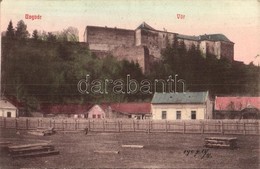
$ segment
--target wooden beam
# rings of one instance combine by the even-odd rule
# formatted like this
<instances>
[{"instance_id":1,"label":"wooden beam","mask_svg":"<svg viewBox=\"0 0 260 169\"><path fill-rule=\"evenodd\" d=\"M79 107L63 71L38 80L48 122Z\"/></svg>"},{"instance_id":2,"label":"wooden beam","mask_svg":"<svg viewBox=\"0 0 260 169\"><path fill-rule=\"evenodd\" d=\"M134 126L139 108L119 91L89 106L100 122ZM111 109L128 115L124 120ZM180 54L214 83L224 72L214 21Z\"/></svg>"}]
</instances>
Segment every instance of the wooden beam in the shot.
<instances>
[{"instance_id":1,"label":"wooden beam","mask_svg":"<svg viewBox=\"0 0 260 169\"><path fill-rule=\"evenodd\" d=\"M145 146L143 145L122 145L123 148L143 148Z\"/></svg>"},{"instance_id":2,"label":"wooden beam","mask_svg":"<svg viewBox=\"0 0 260 169\"><path fill-rule=\"evenodd\" d=\"M22 145L12 146L8 146L9 149L18 149L21 148L19 149L24 148L34 147L41 146L53 146L51 144L47 143L37 143L35 144L28 144Z\"/></svg>"},{"instance_id":3,"label":"wooden beam","mask_svg":"<svg viewBox=\"0 0 260 169\"><path fill-rule=\"evenodd\" d=\"M42 156L55 155L59 154L59 151L47 151L45 152L38 152L28 153L24 154L12 155L13 158L17 158L22 157L20 158L33 157L38 157Z\"/></svg>"},{"instance_id":4,"label":"wooden beam","mask_svg":"<svg viewBox=\"0 0 260 169\"><path fill-rule=\"evenodd\" d=\"M42 151L40 152L45 151L52 151L54 150L54 146L45 147L45 146L43 147L34 147L19 149L12 149L14 150L10 149L9 152L12 154L23 154L31 152Z\"/></svg>"},{"instance_id":5,"label":"wooden beam","mask_svg":"<svg viewBox=\"0 0 260 169\"><path fill-rule=\"evenodd\" d=\"M119 151L104 151L98 150L100 151L94 151L94 153L107 154L119 154Z\"/></svg>"},{"instance_id":6,"label":"wooden beam","mask_svg":"<svg viewBox=\"0 0 260 169\"><path fill-rule=\"evenodd\" d=\"M29 131L26 133L39 136L44 136L45 134L45 133L37 131Z\"/></svg>"}]
</instances>

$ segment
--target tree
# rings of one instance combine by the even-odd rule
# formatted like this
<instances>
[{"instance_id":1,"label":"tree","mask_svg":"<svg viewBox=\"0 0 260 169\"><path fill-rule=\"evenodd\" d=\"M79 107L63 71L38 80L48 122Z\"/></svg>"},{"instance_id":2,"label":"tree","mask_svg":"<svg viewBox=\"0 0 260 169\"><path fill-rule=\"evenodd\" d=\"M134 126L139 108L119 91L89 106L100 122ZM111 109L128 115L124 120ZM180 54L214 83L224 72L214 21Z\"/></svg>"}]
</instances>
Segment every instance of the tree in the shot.
<instances>
[{"instance_id":1,"label":"tree","mask_svg":"<svg viewBox=\"0 0 260 169\"><path fill-rule=\"evenodd\" d=\"M10 20L7 30L6 35L7 38L12 39L13 39L15 35L15 31L13 27L12 21Z\"/></svg>"},{"instance_id":2,"label":"tree","mask_svg":"<svg viewBox=\"0 0 260 169\"><path fill-rule=\"evenodd\" d=\"M38 39L43 41L47 41L47 38L48 36L46 31L39 31L38 34Z\"/></svg>"},{"instance_id":3,"label":"tree","mask_svg":"<svg viewBox=\"0 0 260 169\"><path fill-rule=\"evenodd\" d=\"M34 40L38 40L39 38L38 31L36 30L34 30L32 36L32 37Z\"/></svg>"},{"instance_id":4,"label":"tree","mask_svg":"<svg viewBox=\"0 0 260 169\"><path fill-rule=\"evenodd\" d=\"M56 39L56 35L52 34L54 33L48 32L47 39L47 41L52 42L56 42L57 38Z\"/></svg>"},{"instance_id":5,"label":"tree","mask_svg":"<svg viewBox=\"0 0 260 169\"><path fill-rule=\"evenodd\" d=\"M15 37L18 39L25 39L29 38L30 35L28 31L27 30L27 25L23 22L25 21L21 20L17 23L16 33L15 31Z\"/></svg>"},{"instance_id":6,"label":"tree","mask_svg":"<svg viewBox=\"0 0 260 169\"><path fill-rule=\"evenodd\" d=\"M59 41L63 41L78 42L79 40L79 32L77 28L73 27L69 26L71 27L69 27L58 34L57 35L57 40Z\"/></svg>"}]
</instances>

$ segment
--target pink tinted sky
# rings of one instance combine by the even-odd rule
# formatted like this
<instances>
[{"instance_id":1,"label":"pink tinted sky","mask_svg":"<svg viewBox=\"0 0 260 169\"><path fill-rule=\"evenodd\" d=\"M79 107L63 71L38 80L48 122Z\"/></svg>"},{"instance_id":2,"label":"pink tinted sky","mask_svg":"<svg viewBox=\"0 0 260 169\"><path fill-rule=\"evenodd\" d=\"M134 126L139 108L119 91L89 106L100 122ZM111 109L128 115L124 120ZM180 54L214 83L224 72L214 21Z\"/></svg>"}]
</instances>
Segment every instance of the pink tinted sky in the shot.
<instances>
[{"instance_id":1,"label":"pink tinted sky","mask_svg":"<svg viewBox=\"0 0 260 169\"><path fill-rule=\"evenodd\" d=\"M134 29L144 21L156 29L161 30L166 29L167 31L190 35L197 35L215 33L221 33L226 35L229 39L235 43L235 60L242 61L246 63L253 61L257 65L260 57L254 57L260 53L260 0L213 0L209 1L203 0L148 0L59 0L3 0L1 4L1 31L5 31L11 19L15 27L19 20L24 20L30 33L35 29L42 31L60 31L70 26L78 28L80 40L82 41L84 30L87 25L92 25ZM38 15L43 17L39 20L31 20L25 19L25 14ZM185 15L185 19L178 19L176 14L181 14Z\"/></svg>"}]
</instances>

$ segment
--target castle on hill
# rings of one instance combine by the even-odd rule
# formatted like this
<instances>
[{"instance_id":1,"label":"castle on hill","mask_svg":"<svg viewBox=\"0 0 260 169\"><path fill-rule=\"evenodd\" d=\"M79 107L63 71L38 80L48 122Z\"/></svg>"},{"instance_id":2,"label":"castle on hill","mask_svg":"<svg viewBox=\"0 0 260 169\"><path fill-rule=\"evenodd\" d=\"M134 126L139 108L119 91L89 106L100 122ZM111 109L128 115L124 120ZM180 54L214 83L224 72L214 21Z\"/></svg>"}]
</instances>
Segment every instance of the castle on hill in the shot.
<instances>
[{"instance_id":1,"label":"castle on hill","mask_svg":"<svg viewBox=\"0 0 260 169\"><path fill-rule=\"evenodd\" d=\"M102 27L94 26L87 26L84 33L84 40L88 45L89 49L99 57L104 57L110 54L119 59L125 59L130 61L132 60L138 62L144 73L149 73L151 63L156 60L160 59L161 50L167 47L167 45L172 45L176 42L184 42L186 49L190 49L194 45L205 55L210 54L215 55L218 59L223 58L233 61L234 59L234 43L228 39L225 35L221 34L208 34L196 36L183 35L181 34L164 31L157 30L148 25L148 24L144 22L134 30L115 28Z\"/></svg>"}]
</instances>

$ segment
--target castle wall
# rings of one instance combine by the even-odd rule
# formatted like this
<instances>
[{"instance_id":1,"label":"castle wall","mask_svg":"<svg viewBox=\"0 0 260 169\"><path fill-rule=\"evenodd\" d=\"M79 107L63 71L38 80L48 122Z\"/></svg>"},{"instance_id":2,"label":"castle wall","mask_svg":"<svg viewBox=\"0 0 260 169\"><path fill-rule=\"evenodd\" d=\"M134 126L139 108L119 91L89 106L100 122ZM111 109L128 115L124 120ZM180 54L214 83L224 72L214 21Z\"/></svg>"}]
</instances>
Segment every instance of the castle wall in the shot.
<instances>
[{"instance_id":1,"label":"castle wall","mask_svg":"<svg viewBox=\"0 0 260 169\"><path fill-rule=\"evenodd\" d=\"M105 57L110 54L114 56L119 59L125 59L130 61L132 60L139 63L140 67L142 68L143 72L149 72L151 63L155 60L160 60L161 56L161 50L166 48L168 45L172 46L176 38L178 42L183 41L187 50L189 50L194 45L199 48L204 55L211 54L215 55L218 59L222 58L226 58L232 61L234 58L234 45L232 42L218 41L211 39L204 40L194 36L194 37L183 35L183 38L177 36L177 34L165 31L160 31L154 30L148 26L132 30L113 28L91 26L87 26L87 27L84 33L84 40L88 43L89 49L99 57Z\"/></svg>"},{"instance_id":2,"label":"castle wall","mask_svg":"<svg viewBox=\"0 0 260 169\"><path fill-rule=\"evenodd\" d=\"M141 34L141 30L139 29L135 31L135 44L136 46L140 46L142 44L141 39L142 41Z\"/></svg>"},{"instance_id":3,"label":"castle wall","mask_svg":"<svg viewBox=\"0 0 260 169\"><path fill-rule=\"evenodd\" d=\"M99 27L91 26L87 26L86 31L85 38L87 41L87 42L89 45L90 50L94 50L107 51L111 50L119 46L134 46L135 44L135 31L133 30L120 29L116 28Z\"/></svg>"},{"instance_id":4,"label":"castle wall","mask_svg":"<svg viewBox=\"0 0 260 169\"><path fill-rule=\"evenodd\" d=\"M144 46L134 46L130 47L122 46L123 47L118 47L111 51L112 55L118 59L120 60L125 59L129 61L133 61L139 64L143 72L147 73L148 70L149 72L149 66L147 65L150 65L149 52L148 48Z\"/></svg>"},{"instance_id":5,"label":"castle wall","mask_svg":"<svg viewBox=\"0 0 260 169\"><path fill-rule=\"evenodd\" d=\"M221 58L226 58L231 61L235 60L234 59L234 44L232 43L225 42L221 42L221 50L220 48L221 54L220 52Z\"/></svg>"},{"instance_id":6,"label":"castle wall","mask_svg":"<svg viewBox=\"0 0 260 169\"><path fill-rule=\"evenodd\" d=\"M158 32L154 31L152 31L141 29L141 45L144 45L148 47L148 48L153 47L159 47L158 34Z\"/></svg>"},{"instance_id":7,"label":"castle wall","mask_svg":"<svg viewBox=\"0 0 260 169\"><path fill-rule=\"evenodd\" d=\"M206 41L201 41L199 47L200 50L204 56L205 57L206 57L206 53L207 49L206 45Z\"/></svg>"},{"instance_id":8,"label":"castle wall","mask_svg":"<svg viewBox=\"0 0 260 169\"><path fill-rule=\"evenodd\" d=\"M154 48L163 49L167 47L167 45L172 45L176 36L176 34L168 32L157 31L141 29L140 31L142 31L137 35L141 36L141 45L145 45L149 48Z\"/></svg>"},{"instance_id":9,"label":"castle wall","mask_svg":"<svg viewBox=\"0 0 260 169\"><path fill-rule=\"evenodd\" d=\"M140 29L136 30L136 46L144 45L148 47L150 55L156 58L160 58L161 52L161 50L167 47L167 45L172 45L174 41L174 39L176 35L173 33L158 31L149 30L143 29Z\"/></svg>"},{"instance_id":10,"label":"castle wall","mask_svg":"<svg viewBox=\"0 0 260 169\"><path fill-rule=\"evenodd\" d=\"M206 53L208 54L212 54L217 56L217 59L220 59L220 43L218 42L210 41L206 41Z\"/></svg>"},{"instance_id":11,"label":"castle wall","mask_svg":"<svg viewBox=\"0 0 260 169\"><path fill-rule=\"evenodd\" d=\"M221 47L221 42L219 41L209 41L205 40L200 42L200 46L199 47L202 53L206 56L207 54L211 54L216 56L218 60L219 58L220 60L221 55L220 57Z\"/></svg>"},{"instance_id":12,"label":"castle wall","mask_svg":"<svg viewBox=\"0 0 260 169\"><path fill-rule=\"evenodd\" d=\"M197 41L190 40L184 39L178 39L178 43L179 42L183 41L185 45L186 50L192 49L190 48L194 45L196 48L201 46L198 46L201 44Z\"/></svg>"}]
</instances>

